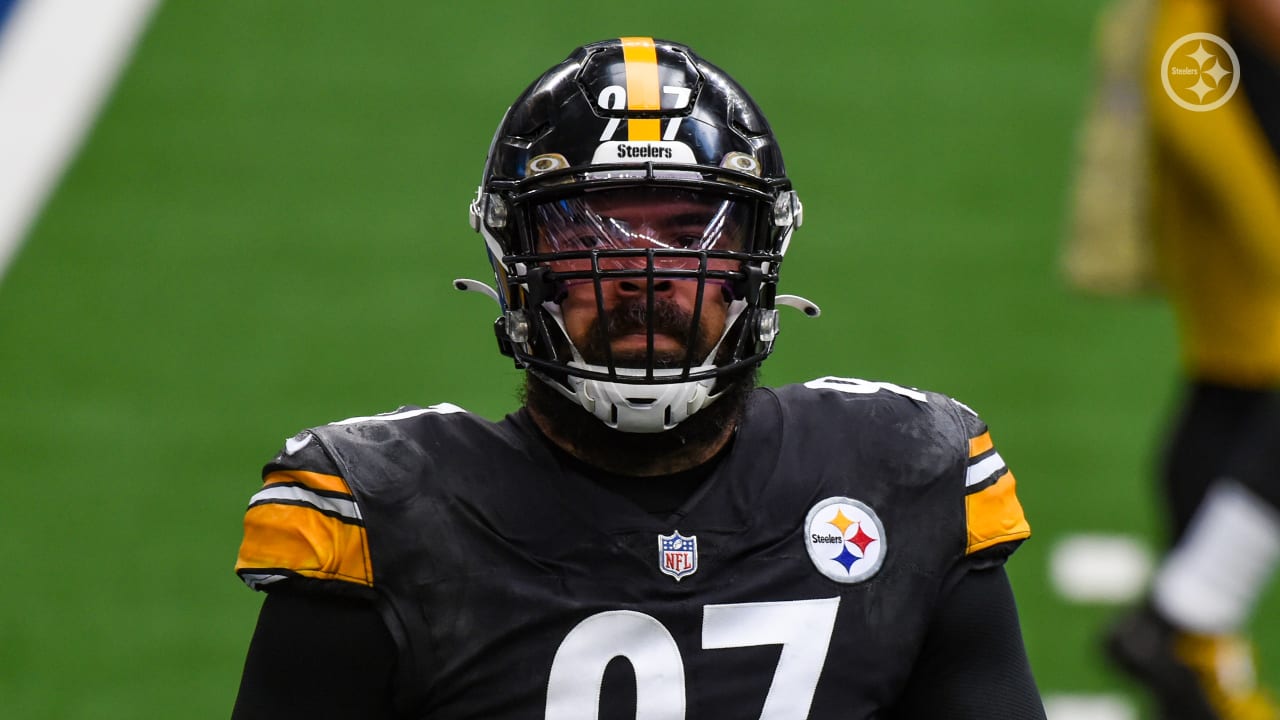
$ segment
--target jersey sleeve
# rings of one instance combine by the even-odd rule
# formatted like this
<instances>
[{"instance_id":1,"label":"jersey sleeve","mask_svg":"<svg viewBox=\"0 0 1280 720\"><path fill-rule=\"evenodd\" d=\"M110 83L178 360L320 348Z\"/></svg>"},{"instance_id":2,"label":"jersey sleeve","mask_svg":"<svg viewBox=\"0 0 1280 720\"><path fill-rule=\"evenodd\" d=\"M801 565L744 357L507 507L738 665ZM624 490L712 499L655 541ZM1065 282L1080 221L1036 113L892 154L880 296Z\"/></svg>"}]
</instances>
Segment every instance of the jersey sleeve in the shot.
<instances>
[{"instance_id":1,"label":"jersey sleeve","mask_svg":"<svg viewBox=\"0 0 1280 720\"><path fill-rule=\"evenodd\" d=\"M287 441L283 450L263 470L263 486L251 498L244 517L244 533L235 568L236 574L254 590L267 590L283 585L322 586L327 590L360 594L374 587L367 532L358 503L333 461L312 432L303 432Z\"/></svg>"},{"instance_id":2,"label":"jersey sleeve","mask_svg":"<svg viewBox=\"0 0 1280 720\"><path fill-rule=\"evenodd\" d=\"M1016 479L995 447L989 428L973 411L957 402L967 434L967 456L964 481L965 487L966 556L983 560L988 564L1003 562L1032 532L1016 493Z\"/></svg>"}]
</instances>

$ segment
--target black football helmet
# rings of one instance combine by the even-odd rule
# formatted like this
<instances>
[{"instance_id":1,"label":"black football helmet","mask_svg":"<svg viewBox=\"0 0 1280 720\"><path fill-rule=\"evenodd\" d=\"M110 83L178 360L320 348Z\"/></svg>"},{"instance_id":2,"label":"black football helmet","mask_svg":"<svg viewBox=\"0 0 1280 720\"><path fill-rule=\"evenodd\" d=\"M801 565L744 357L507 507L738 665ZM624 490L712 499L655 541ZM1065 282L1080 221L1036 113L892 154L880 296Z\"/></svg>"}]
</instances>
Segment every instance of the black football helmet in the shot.
<instances>
[{"instance_id":1,"label":"black football helmet","mask_svg":"<svg viewBox=\"0 0 1280 720\"><path fill-rule=\"evenodd\" d=\"M801 224L802 208L785 170L777 140L755 102L734 79L681 44L644 37L622 37L582 46L528 87L507 111L493 139L477 196L470 208L471 226L484 236L495 275L496 291L477 281L457 280L457 288L491 293L503 309L495 328L501 351L614 428L634 433L668 430L719 396L718 382L728 374L760 363L772 350L778 327L776 304L790 304L815 317L819 308L803 298L776 294L780 266L794 229ZM571 341L559 308L570 287L592 284L599 318L608 316L601 285L618 280L647 288L640 313L647 338L642 360L616 358L600 322L598 352L587 355ZM677 281L698 283L684 356L675 362L655 350L655 286ZM702 301L711 293L720 293L727 304L724 333L714 341L698 343ZM680 230L660 239L647 219L621 218L609 207L645 207L662 222L680 212Z\"/></svg>"}]
</instances>

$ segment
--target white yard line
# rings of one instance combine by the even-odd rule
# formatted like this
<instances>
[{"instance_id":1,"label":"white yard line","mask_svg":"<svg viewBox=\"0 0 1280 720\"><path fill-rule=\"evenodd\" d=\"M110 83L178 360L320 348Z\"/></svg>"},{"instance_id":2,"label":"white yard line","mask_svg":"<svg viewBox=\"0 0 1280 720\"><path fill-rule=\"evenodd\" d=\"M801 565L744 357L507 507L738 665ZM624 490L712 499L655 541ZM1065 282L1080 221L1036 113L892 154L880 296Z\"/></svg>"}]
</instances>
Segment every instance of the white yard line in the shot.
<instances>
[{"instance_id":1,"label":"white yard line","mask_svg":"<svg viewBox=\"0 0 1280 720\"><path fill-rule=\"evenodd\" d=\"M0 280L35 218L92 124L101 105L159 0L19 0L0 33Z\"/></svg>"},{"instance_id":2,"label":"white yard line","mask_svg":"<svg viewBox=\"0 0 1280 720\"><path fill-rule=\"evenodd\" d=\"M1060 596L1073 603L1121 606L1135 603L1145 590L1151 574L1154 560L1147 543L1135 536L1119 534L1082 533L1064 536L1051 547L1047 568L1053 588ZM1043 696L1048 720L1138 720L1138 712L1134 703L1123 694L1081 694L1049 691Z\"/></svg>"},{"instance_id":3,"label":"white yard line","mask_svg":"<svg viewBox=\"0 0 1280 720\"><path fill-rule=\"evenodd\" d=\"M1054 587L1059 594L1072 601L1082 603L1127 604L1136 601L1144 590L1151 574L1153 562L1150 551L1144 543L1133 537L1122 535L1090 534L1078 534L1064 537L1051 548L1049 560L1049 574Z\"/></svg>"}]
</instances>

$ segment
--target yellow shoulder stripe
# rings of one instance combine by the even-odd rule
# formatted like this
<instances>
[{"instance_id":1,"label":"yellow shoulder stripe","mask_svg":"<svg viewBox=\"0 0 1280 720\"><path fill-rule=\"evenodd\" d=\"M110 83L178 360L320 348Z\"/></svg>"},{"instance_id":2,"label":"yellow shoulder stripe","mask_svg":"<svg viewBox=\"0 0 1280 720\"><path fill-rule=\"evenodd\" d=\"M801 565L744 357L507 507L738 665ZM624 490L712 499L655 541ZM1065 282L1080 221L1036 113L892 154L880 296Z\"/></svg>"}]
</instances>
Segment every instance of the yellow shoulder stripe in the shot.
<instances>
[{"instance_id":1,"label":"yellow shoulder stripe","mask_svg":"<svg viewBox=\"0 0 1280 720\"><path fill-rule=\"evenodd\" d=\"M270 473L264 478L264 486L280 483L300 483L310 489L343 493L348 495L352 493L346 482L338 476L299 470L283 470Z\"/></svg>"},{"instance_id":2,"label":"yellow shoulder stripe","mask_svg":"<svg viewBox=\"0 0 1280 720\"><path fill-rule=\"evenodd\" d=\"M981 436L969 439L969 457L973 458L993 448L993 442L989 432L984 432Z\"/></svg>"},{"instance_id":3,"label":"yellow shoulder stripe","mask_svg":"<svg viewBox=\"0 0 1280 720\"><path fill-rule=\"evenodd\" d=\"M236 565L236 571L273 570L287 570L305 577L349 582L372 587L373 580L366 528L324 514L311 507L272 503L252 506L246 513L244 522L245 530Z\"/></svg>"},{"instance_id":4,"label":"yellow shoulder stripe","mask_svg":"<svg viewBox=\"0 0 1280 720\"><path fill-rule=\"evenodd\" d=\"M998 544L1025 539L1031 535L1030 527L1016 493L1016 482L1012 472L1008 472L992 485L969 495L965 498L968 534L967 555Z\"/></svg>"}]
</instances>

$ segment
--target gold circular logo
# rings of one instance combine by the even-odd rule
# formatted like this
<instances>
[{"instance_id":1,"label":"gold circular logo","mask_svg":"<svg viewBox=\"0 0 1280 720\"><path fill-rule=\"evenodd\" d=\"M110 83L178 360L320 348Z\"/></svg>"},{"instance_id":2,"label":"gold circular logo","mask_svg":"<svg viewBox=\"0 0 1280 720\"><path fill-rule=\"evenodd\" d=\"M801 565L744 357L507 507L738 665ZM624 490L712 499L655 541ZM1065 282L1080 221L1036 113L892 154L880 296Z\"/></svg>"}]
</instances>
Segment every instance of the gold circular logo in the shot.
<instances>
[{"instance_id":1,"label":"gold circular logo","mask_svg":"<svg viewBox=\"0 0 1280 720\"><path fill-rule=\"evenodd\" d=\"M1162 82L1167 95L1178 105L1191 111L1202 112L1213 110L1225 104L1235 93L1240 82L1239 63L1236 53L1225 39L1210 33L1198 32L1184 35L1173 42L1165 53L1161 66Z\"/></svg>"}]
</instances>

